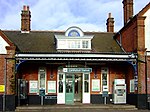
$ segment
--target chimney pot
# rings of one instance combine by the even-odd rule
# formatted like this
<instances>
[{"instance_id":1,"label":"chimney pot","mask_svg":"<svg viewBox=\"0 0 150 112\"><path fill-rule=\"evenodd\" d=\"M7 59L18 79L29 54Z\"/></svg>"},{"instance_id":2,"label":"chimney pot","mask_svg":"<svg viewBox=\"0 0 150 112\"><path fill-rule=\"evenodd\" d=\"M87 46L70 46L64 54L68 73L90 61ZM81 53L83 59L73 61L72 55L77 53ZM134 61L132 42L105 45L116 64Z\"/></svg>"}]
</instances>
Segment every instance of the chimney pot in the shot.
<instances>
[{"instance_id":1,"label":"chimney pot","mask_svg":"<svg viewBox=\"0 0 150 112\"><path fill-rule=\"evenodd\" d=\"M29 6L24 5L23 8L24 11L29 11Z\"/></svg>"},{"instance_id":2,"label":"chimney pot","mask_svg":"<svg viewBox=\"0 0 150 112\"><path fill-rule=\"evenodd\" d=\"M109 13L108 17L111 18L111 13Z\"/></svg>"}]
</instances>

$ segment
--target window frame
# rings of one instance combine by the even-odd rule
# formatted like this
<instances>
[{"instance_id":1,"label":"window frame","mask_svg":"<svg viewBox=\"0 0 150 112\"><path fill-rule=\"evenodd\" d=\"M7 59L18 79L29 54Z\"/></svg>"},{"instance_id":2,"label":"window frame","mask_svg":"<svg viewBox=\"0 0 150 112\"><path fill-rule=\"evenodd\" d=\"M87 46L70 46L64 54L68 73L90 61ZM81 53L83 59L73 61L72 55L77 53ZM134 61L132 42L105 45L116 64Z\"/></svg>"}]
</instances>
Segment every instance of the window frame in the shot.
<instances>
[{"instance_id":1,"label":"window frame","mask_svg":"<svg viewBox=\"0 0 150 112\"><path fill-rule=\"evenodd\" d=\"M44 89L45 89L45 93L46 92L46 88L47 76L47 72L45 67L39 67L38 74L38 79L39 85L38 83L39 89ZM45 87L43 88L41 86L40 81L41 81L40 77L41 73L40 75L41 72L45 73L45 84L44 82ZM42 70L44 71L41 71Z\"/></svg>"}]
</instances>

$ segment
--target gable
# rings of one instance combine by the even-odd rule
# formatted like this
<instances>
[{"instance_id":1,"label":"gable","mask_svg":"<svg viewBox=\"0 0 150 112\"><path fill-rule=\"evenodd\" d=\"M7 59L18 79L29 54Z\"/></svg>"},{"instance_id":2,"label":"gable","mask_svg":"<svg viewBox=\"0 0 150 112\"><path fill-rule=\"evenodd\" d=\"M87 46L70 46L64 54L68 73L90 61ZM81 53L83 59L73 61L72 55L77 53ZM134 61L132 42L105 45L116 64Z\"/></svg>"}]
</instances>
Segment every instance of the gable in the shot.
<instances>
[{"instance_id":1,"label":"gable","mask_svg":"<svg viewBox=\"0 0 150 112\"><path fill-rule=\"evenodd\" d=\"M0 54L7 54L6 46L10 46L9 45L2 37L1 35L0 37Z\"/></svg>"},{"instance_id":2,"label":"gable","mask_svg":"<svg viewBox=\"0 0 150 112\"><path fill-rule=\"evenodd\" d=\"M146 17L145 22L145 46L147 49L147 51L150 51L150 43L149 45L150 39L150 9L146 11L143 16L145 16Z\"/></svg>"}]
</instances>

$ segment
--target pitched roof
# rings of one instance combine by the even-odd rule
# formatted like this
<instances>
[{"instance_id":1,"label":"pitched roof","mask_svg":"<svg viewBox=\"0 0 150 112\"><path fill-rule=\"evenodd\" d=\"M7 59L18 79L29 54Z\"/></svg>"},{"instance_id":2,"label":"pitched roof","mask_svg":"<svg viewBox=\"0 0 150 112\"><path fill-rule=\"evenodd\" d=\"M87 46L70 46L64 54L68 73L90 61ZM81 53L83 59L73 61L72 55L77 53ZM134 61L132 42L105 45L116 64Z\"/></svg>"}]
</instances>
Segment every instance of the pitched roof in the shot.
<instances>
[{"instance_id":1,"label":"pitched roof","mask_svg":"<svg viewBox=\"0 0 150 112\"><path fill-rule=\"evenodd\" d=\"M64 34L65 32L47 31L32 31L29 33L22 33L19 31L3 31L6 36L7 36L10 41L14 43L17 47L19 52L57 52L55 43L55 39L54 34ZM110 33L104 32L106 33L100 32L85 32L85 34L89 34L94 35L94 38L92 40L92 52L122 52L121 48L119 46L113 38L114 34L115 33Z\"/></svg>"},{"instance_id":2,"label":"pitched roof","mask_svg":"<svg viewBox=\"0 0 150 112\"><path fill-rule=\"evenodd\" d=\"M150 1L138 14L139 16L143 16L144 13L150 9Z\"/></svg>"}]
</instances>

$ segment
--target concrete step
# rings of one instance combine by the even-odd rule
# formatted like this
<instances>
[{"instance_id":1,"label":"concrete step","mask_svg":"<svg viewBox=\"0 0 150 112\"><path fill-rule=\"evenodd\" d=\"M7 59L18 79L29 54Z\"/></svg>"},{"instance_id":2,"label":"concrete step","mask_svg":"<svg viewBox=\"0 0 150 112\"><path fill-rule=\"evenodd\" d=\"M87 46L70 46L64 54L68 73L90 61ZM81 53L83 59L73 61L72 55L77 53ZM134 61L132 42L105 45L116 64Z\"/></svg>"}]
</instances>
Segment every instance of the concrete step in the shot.
<instances>
[{"instance_id":1,"label":"concrete step","mask_svg":"<svg viewBox=\"0 0 150 112\"><path fill-rule=\"evenodd\" d=\"M70 110L79 110L79 111L87 109L88 110L94 110L92 109L101 110L137 110L137 108L133 105L112 105L108 104L104 105L98 104L100 105L96 104L98 105L92 104L89 104L85 105L48 105L40 106L42 105L36 106L38 105L34 106L21 106L17 107L15 111L18 112L27 112L31 111L29 112L34 111L34 112L41 111L55 111L59 110L57 111L62 110L60 111L64 110L64 111L69 109Z\"/></svg>"}]
</instances>

